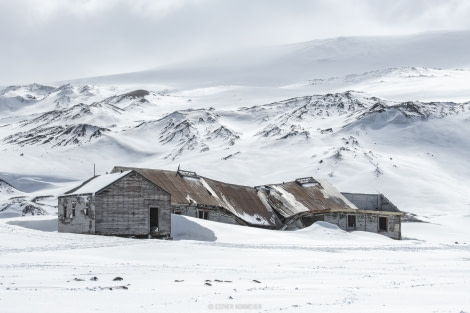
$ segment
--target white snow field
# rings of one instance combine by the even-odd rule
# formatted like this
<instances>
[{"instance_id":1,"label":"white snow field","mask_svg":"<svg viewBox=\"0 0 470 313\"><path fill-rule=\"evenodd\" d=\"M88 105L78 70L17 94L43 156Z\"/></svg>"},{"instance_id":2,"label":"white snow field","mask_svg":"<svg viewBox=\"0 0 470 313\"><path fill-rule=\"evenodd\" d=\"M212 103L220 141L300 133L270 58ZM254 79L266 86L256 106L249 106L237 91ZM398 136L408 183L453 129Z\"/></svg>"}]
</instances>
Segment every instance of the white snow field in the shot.
<instances>
[{"instance_id":1,"label":"white snow field","mask_svg":"<svg viewBox=\"0 0 470 313\"><path fill-rule=\"evenodd\" d=\"M470 312L470 87L470 31L417 34L412 36L337 38L269 48L187 62L135 73L62 82L0 87L0 312L216 312ZM251 186L281 182L309 176L330 181L341 192L382 193L402 210L413 214L424 223L402 223L403 240L395 241L376 234L358 232L346 233L329 224L318 223L306 229L290 232L271 231L216 223L173 215L171 241L150 240L57 233L57 196L96 174L105 175L116 165L174 170L180 167L220 181Z\"/></svg>"},{"instance_id":2,"label":"white snow field","mask_svg":"<svg viewBox=\"0 0 470 313\"><path fill-rule=\"evenodd\" d=\"M202 312L219 311L244 312L468 312L470 305L468 294L470 287L470 249L467 243L440 243L418 240L395 241L380 235L361 232L347 233L330 224L320 222L300 231L282 232L227 225L175 215L172 223L175 239L171 241L135 239L56 233L56 219L49 217L31 217L0 220L0 305L2 312L131 312ZM433 228L419 230L427 233ZM404 234L409 230L406 224Z\"/></svg>"}]
</instances>

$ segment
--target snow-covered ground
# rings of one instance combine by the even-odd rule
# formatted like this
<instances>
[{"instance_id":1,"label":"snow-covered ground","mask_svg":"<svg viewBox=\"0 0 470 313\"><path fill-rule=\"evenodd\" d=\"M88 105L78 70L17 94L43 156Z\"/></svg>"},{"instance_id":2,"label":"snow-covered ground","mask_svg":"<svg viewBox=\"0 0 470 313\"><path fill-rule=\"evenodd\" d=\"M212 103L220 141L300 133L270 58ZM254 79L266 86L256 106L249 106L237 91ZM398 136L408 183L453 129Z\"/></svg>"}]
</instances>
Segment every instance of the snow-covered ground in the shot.
<instances>
[{"instance_id":1,"label":"snow-covered ground","mask_svg":"<svg viewBox=\"0 0 470 313\"><path fill-rule=\"evenodd\" d=\"M227 225L179 216L173 216L174 241L147 240L57 233L56 219L48 217L32 217L0 220L0 306L3 312L24 312L33 309L37 312L180 312L185 311L198 312L219 311L242 312L342 312L468 312L470 308L468 293L470 286L470 245L466 242L453 242L441 243L430 240L409 239L395 241L379 235L361 232L347 233L328 223L317 223L306 229L293 232L279 232ZM420 228L421 224L405 224L404 232L420 233L424 239L433 228ZM449 233L446 240L453 238Z\"/></svg>"}]
</instances>

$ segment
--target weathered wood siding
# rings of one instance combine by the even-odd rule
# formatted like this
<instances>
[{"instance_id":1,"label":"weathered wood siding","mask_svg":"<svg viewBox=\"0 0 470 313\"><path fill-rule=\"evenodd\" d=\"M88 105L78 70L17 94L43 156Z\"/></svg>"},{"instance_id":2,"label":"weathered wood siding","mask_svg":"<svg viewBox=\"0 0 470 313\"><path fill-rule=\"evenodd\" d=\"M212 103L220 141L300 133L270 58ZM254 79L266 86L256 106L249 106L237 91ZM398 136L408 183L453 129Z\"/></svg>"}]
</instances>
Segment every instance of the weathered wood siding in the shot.
<instances>
[{"instance_id":1,"label":"weathered wood siding","mask_svg":"<svg viewBox=\"0 0 470 313\"><path fill-rule=\"evenodd\" d=\"M198 210L203 210L208 212L208 220L218 222L230 224L240 225L236 217L231 213L224 209L218 208L201 208L193 206L174 205L172 208L172 212L176 214L180 214L185 216L194 217L198 218Z\"/></svg>"},{"instance_id":2,"label":"weathered wood siding","mask_svg":"<svg viewBox=\"0 0 470 313\"><path fill-rule=\"evenodd\" d=\"M159 207L159 222L158 235L170 235L171 229L170 196L167 192L146 179L138 173L133 172L110 185L105 189L96 194L95 198L96 216L96 222L95 233L106 235L134 235L139 236L150 234L150 207Z\"/></svg>"},{"instance_id":3,"label":"weathered wood siding","mask_svg":"<svg viewBox=\"0 0 470 313\"><path fill-rule=\"evenodd\" d=\"M371 212L345 213L347 212L332 212L324 214L324 220L329 223L336 224L340 228L347 231L364 231L382 234L393 239L401 239L401 215L380 214L380 212L375 213ZM356 227L352 228L348 227L347 216L350 215L356 215ZM387 230L379 230L379 217L383 217L387 219Z\"/></svg>"},{"instance_id":4,"label":"weathered wood siding","mask_svg":"<svg viewBox=\"0 0 470 313\"><path fill-rule=\"evenodd\" d=\"M58 202L58 232L66 232L86 234L94 234L95 230L95 211L94 204L92 200L92 195L72 195L59 197Z\"/></svg>"}]
</instances>

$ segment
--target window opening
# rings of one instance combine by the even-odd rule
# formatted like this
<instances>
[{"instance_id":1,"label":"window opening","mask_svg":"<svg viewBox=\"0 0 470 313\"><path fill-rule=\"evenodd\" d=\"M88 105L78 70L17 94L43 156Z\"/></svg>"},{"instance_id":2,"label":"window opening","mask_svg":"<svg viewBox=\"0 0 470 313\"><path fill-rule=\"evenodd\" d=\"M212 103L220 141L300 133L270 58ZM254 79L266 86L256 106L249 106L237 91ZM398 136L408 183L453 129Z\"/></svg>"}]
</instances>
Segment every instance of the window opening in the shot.
<instances>
[{"instance_id":1,"label":"window opening","mask_svg":"<svg viewBox=\"0 0 470 313\"><path fill-rule=\"evenodd\" d=\"M200 179L196 172L180 170L178 168L177 174L181 177L185 179L190 180L199 181Z\"/></svg>"},{"instance_id":2,"label":"window opening","mask_svg":"<svg viewBox=\"0 0 470 313\"><path fill-rule=\"evenodd\" d=\"M319 186L318 180L317 182L313 177L305 177L303 178L299 178L295 180L296 183L304 187L314 187Z\"/></svg>"},{"instance_id":3,"label":"window opening","mask_svg":"<svg viewBox=\"0 0 470 313\"><path fill-rule=\"evenodd\" d=\"M209 213L208 211L198 210L198 218L207 220L208 218L208 213Z\"/></svg>"}]
</instances>

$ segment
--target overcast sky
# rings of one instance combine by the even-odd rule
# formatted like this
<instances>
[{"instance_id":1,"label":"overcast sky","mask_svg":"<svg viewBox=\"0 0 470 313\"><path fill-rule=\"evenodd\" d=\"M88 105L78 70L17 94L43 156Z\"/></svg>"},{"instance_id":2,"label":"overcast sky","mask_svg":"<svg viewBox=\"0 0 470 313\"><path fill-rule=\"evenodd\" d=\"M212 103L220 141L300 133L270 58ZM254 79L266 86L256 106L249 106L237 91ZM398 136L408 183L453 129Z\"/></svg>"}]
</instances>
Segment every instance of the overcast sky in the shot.
<instances>
[{"instance_id":1,"label":"overcast sky","mask_svg":"<svg viewBox=\"0 0 470 313\"><path fill-rule=\"evenodd\" d=\"M470 29L470 1L465 0L269 0L49 0L0 0L0 28L1 34L0 57L0 85L52 81L142 70L181 59L257 45L271 45L342 36L385 35L397 35L439 30Z\"/></svg>"}]
</instances>

